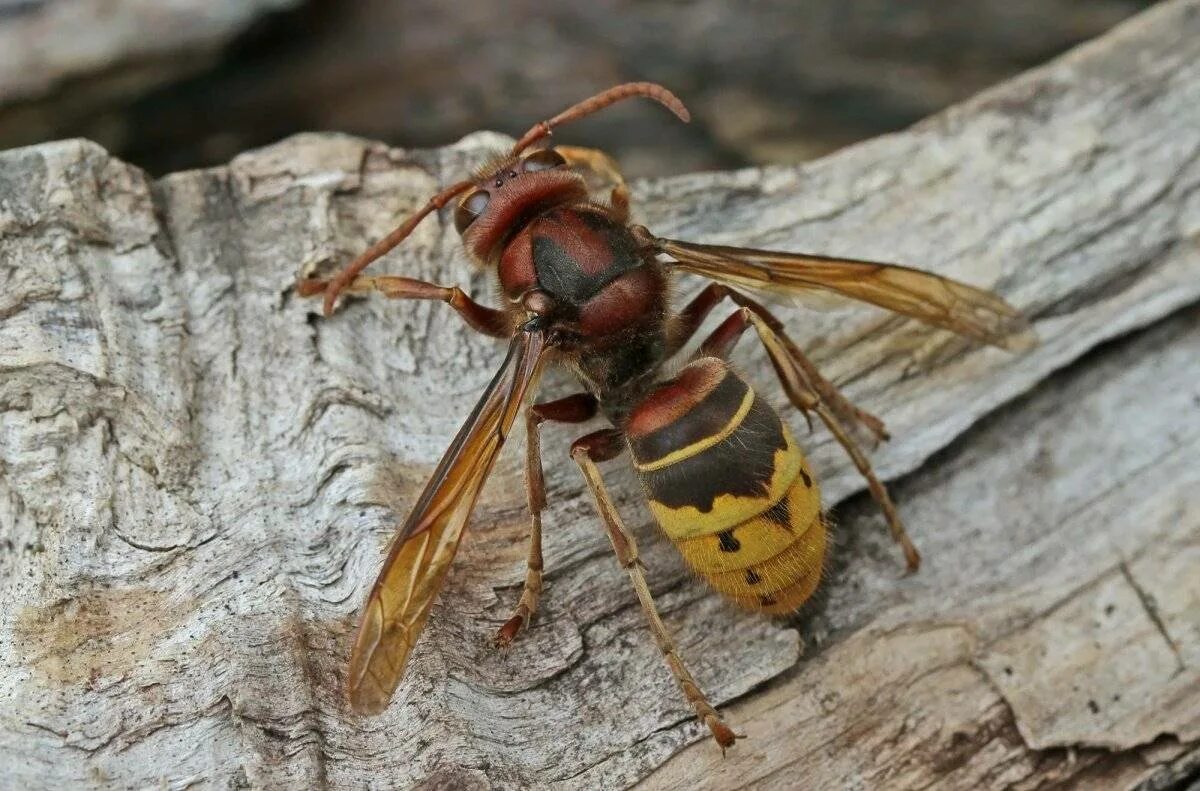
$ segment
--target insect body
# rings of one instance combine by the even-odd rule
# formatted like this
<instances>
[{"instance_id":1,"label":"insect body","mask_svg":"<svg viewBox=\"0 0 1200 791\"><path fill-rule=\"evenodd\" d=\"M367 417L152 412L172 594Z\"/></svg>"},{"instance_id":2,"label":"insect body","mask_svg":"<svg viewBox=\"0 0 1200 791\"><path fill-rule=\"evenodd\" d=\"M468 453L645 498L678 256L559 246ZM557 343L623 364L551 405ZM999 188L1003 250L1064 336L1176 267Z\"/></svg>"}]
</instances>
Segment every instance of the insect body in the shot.
<instances>
[{"instance_id":1,"label":"insect body","mask_svg":"<svg viewBox=\"0 0 1200 791\"><path fill-rule=\"evenodd\" d=\"M911 570L920 562L890 498L851 433L859 429L886 440L882 422L847 401L788 337L781 322L740 288L795 294L817 289L839 293L1005 348L1018 349L1033 341L1028 326L1014 309L988 292L925 272L889 264L698 244L662 238L629 221L628 190L614 162L600 151L562 146L529 150L555 128L633 95L655 99L686 121L688 112L674 95L653 83L632 83L614 87L534 126L504 155L471 178L449 186L330 280L308 279L298 285L302 295L323 294L327 316L344 290L446 302L475 330L510 342L506 360L451 444L397 535L365 605L348 672L349 701L358 712L373 713L386 708L448 570L480 490L546 363L573 368L584 391L525 408L531 539L525 585L514 614L497 632L497 643L509 644L534 616L542 587L541 512L546 505L539 436L545 422L582 423L601 413L612 425L575 440L570 453L586 480L620 564L629 575L656 641L684 695L723 749L737 739L692 679L658 614L638 559L636 542L617 512L596 466L629 450L655 517L685 559L711 586L741 606L774 614L792 612L810 596L820 580L827 536L817 482L786 423L725 361L747 329L758 336L791 403L808 418L816 415L851 456L881 508ZM505 302L500 309L477 304L459 289L397 276L362 277L363 268L403 240L423 218L455 200L454 223L471 258L496 273ZM682 350L712 311L727 300L736 306L674 378L663 380L662 367ZM671 308L669 284L675 270L716 280L679 311ZM585 173L609 182L612 191L605 203L591 200Z\"/></svg>"}]
</instances>

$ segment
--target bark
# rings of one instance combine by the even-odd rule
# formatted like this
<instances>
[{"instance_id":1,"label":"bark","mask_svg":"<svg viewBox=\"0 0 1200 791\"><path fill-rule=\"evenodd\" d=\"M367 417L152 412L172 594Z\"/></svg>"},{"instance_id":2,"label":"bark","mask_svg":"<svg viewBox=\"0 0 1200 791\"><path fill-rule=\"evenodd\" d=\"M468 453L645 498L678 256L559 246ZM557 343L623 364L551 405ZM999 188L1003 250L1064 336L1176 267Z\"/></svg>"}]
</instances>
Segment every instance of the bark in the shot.
<instances>
[{"instance_id":1,"label":"bark","mask_svg":"<svg viewBox=\"0 0 1200 791\"><path fill-rule=\"evenodd\" d=\"M468 333L444 306L357 300L328 322L290 291L297 274L340 263L506 139L482 132L441 151L400 151L346 136L304 135L237 157L228 166L152 180L83 140L0 153L0 765L12 787L246 785L257 787L613 787L642 781L649 787L1168 787L1196 774L1200 755L1200 306L1200 1L1162 4L1082 49L910 129L811 164L635 182L637 217L656 232L699 240L905 261L995 289L1033 316L1043 345L1022 357L982 348L866 308L780 307L797 339L857 403L886 419L895 439L873 453L926 560L920 574L908 576L854 470L821 430L806 439L838 523L836 553L819 601L787 623L735 612L688 575L650 520L626 462L605 467L619 504L638 535L663 615L699 681L747 738L722 760L673 687L566 451L572 433L547 430L546 594L534 627L503 657L488 642L520 594L526 535L519 441L504 454L393 706L378 719L355 718L343 701L343 672L357 610L391 532L504 353L499 345ZM488 291L487 277L463 261L452 226L430 221L377 268ZM745 341L736 362L782 408L765 356ZM568 392L566 377L550 377L544 395Z\"/></svg>"}]
</instances>

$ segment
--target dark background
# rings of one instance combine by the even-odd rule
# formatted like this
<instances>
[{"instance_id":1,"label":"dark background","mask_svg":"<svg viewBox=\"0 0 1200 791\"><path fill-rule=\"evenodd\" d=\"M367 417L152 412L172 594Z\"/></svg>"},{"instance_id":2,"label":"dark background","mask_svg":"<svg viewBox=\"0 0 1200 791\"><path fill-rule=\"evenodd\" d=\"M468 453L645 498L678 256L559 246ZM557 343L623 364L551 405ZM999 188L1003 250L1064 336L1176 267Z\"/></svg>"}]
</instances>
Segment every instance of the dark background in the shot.
<instances>
[{"instance_id":1,"label":"dark background","mask_svg":"<svg viewBox=\"0 0 1200 791\"><path fill-rule=\"evenodd\" d=\"M518 134L530 124L601 88L628 79L661 81L685 99L695 118L685 127L663 112L629 105L572 128L571 142L608 148L634 176L808 159L862 138L898 129L1022 70L1037 65L1153 3L1141 0L765 0L759 2L574 0L516 3L370 0L277 0L275 7L260 0L246 25L226 37L189 43L179 20L147 18L143 40L92 68L71 73L37 95L0 97L0 148L71 136L88 136L154 173L221 163L239 152L303 130L340 130L407 146L439 146L481 127ZM53 0L0 0L0 26L25 25L21 36L58 36L50 23Z\"/></svg>"}]
</instances>

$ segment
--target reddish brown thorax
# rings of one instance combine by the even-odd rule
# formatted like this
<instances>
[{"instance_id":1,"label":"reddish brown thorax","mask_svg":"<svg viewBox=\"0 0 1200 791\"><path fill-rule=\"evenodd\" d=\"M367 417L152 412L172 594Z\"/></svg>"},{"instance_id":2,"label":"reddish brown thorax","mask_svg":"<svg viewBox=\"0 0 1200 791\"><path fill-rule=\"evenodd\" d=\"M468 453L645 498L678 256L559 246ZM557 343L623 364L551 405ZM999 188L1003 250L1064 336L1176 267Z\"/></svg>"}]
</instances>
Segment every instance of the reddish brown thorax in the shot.
<instances>
[{"instance_id":1,"label":"reddish brown thorax","mask_svg":"<svg viewBox=\"0 0 1200 791\"><path fill-rule=\"evenodd\" d=\"M605 336L640 325L662 296L665 285L656 267L649 266L624 225L609 217L602 207L583 204L556 207L531 219L508 242L499 260L498 273L502 289L509 299L515 301L533 288L543 291L565 310L563 317L572 320L582 335L592 337Z\"/></svg>"}]
</instances>

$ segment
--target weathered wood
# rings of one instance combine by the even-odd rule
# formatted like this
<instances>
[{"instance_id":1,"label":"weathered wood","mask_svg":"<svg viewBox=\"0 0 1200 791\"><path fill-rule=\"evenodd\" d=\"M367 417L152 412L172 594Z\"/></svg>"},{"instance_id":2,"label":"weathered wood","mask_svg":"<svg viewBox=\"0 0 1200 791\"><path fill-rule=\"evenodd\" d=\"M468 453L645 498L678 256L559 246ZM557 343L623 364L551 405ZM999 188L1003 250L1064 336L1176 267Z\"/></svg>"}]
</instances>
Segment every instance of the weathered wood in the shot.
<instances>
[{"instance_id":1,"label":"weathered wood","mask_svg":"<svg viewBox=\"0 0 1200 791\"><path fill-rule=\"evenodd\" d=\"M15 785L183 786L192 781L277 787L443 784L450 786L677 786L968 787L1068 782L1116 787L1187 776L1200 760L1199 502L1195 495L1200 396L1200 243L1200 0L1169 2L1081 50L916 127L807 166L689 176L634 185L640 218L657 231L690 238L904 260L996 288L1033 315L1044 345L1019 358L859 308L824 314L784 307L798 338L859 403L886 419L896 438L873 456L895 490L926 566L907 578L874 510L860 497L840 508L837 557L821 602L792 624L734 612L687 575L652 525L625 465L609 464L609 479L640 539L665 618L701 682L749 737L722 762L676 694L565 453L569 433L548 430L547 593L535 627L504 657L487 646L520 591L525 523L518 448L506 453L393 707L378 719L355 719L342 701L341 681L355 614L391 531L503 352L464 331L442 306L356 301L329 322L289 291L299 270L347 257L503 139L482 133L440 152L401 152L343 136L300 136L211 170L177 174L155 183L90 143L56 143L0 154L0 760ZM456 252L454 230L432 222L378 268L488 289ZM862 489L847 462L820 431L808 441L831 505ZM780 405L763 355L746 344L737 362Z\"/></svg>"}]
</instances>

